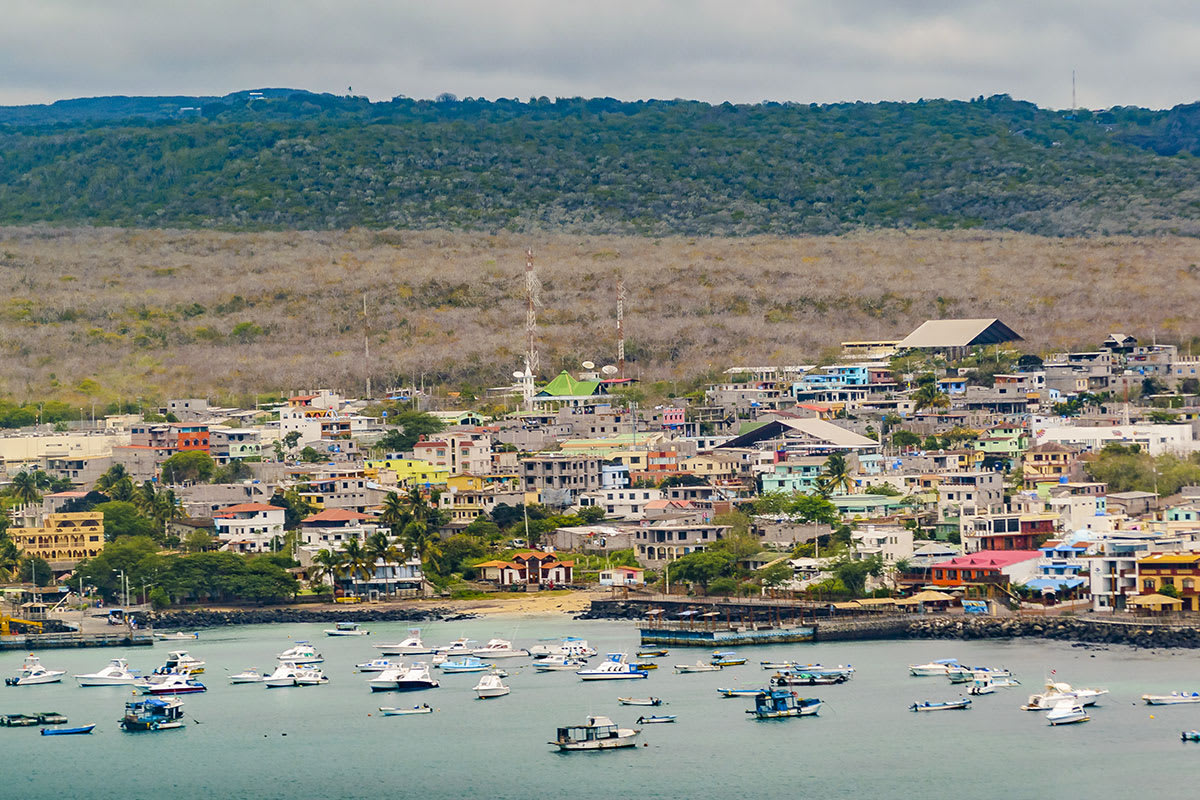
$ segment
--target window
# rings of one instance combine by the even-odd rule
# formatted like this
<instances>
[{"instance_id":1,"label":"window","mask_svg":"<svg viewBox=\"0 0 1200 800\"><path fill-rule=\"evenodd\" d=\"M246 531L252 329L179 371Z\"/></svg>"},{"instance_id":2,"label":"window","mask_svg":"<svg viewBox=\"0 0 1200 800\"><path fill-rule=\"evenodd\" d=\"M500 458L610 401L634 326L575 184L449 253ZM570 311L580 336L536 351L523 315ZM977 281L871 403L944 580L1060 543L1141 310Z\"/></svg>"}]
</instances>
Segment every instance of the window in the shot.
<instances>
[{"instance_id":1,"label":"window","mask_svg":"<svg viewBox=\"0 0 1200 800\"><path fill-rule=\"evenodd\" d=\"M1146 590L1153 591L1155 588L1155 584L1154 579L1148 578L1143 580L1143 588Z\"/></svg>"}]
</instances>

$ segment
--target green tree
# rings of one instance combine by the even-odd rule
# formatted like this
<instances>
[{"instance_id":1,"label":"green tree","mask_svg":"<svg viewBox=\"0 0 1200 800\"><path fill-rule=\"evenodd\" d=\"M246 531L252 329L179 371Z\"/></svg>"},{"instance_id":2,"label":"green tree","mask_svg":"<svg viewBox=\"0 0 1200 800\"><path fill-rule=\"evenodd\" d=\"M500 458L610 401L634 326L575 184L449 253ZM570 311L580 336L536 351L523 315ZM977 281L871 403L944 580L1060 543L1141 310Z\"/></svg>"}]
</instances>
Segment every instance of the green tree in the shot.
<instances>
[{"instance_id":1,"label":"green tree","mask_svg":"<svg viewBox=\"0 0 1200 800\"><path fill-rule=\"evenodd\" d=\"M103 513L105 537L109 543L123 537L145 537L161 541L162 533L152 520L142 515L132 502L111 501L97 505L94 510Z\"/></svg>"},{"instance_id":2,"label":"green tree","mask_svg":"<svg viewBox=\"0 0 1200 800\"><path fill-rule=\"evenodd\" d=\"M405 410L388 417L389 423L400 427L389 431L379 440L379 446L389 452L409 452L421 437L440 432L444 427L441 421L428 413L412 410Z\"/></svg>"},{"instance_id":3,"label":"green tree","mask_svg":"<svg viewBox=\"0 0 1200 800\"><path fill-rule=\"evenodd\" d=\"M305 446L300 452L300 460L306 463L316 463L325 460L323 456L317 450L310 446Z\"/></svg>"},{"instance_id":4,"label":"green tree","mask_svg":"<svg viewBox=\"0 0 1200 800\"><path fill-rule=\"evenodd\" d=\"M605 519L605 512L602 506L587 506L579 509L577 514L582 521L586 524L595 524Z\"/></svg>"},{"instance_id":5,"label":"green tree","mask_svg":"<svg viewBox=\"0 0 1200 800\"><path fill-rule=\"evenodd\" d=\"M918 387L912 394L910 398L913 402L915 412L928 408L933 409L941 409L950 408L950 397L938 388L935 375L927 374L918 377Z\"/></svg>"},{"instance_id":6,"label":"green tree","mask_svg":"<svg viewBox=\"0 0 1200 800\"><path fill-rule=\"evenodd\" d=\"M699 584L706 593L711 582L719 577L728 576L732 570L731 561L725 556L704 550L686 554L673 562L668 566L672 580Z\"/></svg>"},{"instance_id":7,"label":"green tree","mask_svg":"<svg viewBox=\"0 0 1200 800\"><path fill-rule=\"evenodd\" d=\"M819 481L821 493L827 496L831 494L852 494L855 488L855 481L851 473L845 456L838 452L829 456L824 465Z\"/></svg>"},{"instance_id":8,"label":"green tree","mask_svg":"<svg viewBox=\"0 0 1200 800\"><path fill-rule=\"evenodd\" d=\"M833 563L831 570L836 579L840 581L853 596L860 596L864 594L867 577L878 577L882 574L883 568L882 562L877 556L867 559L842 558Z\"/></svg>"},{"instance_id":9,"label":"green tree","mask_svg":"<svg viewBox=\"0 0 1200 800\"><path fill-rule=\"evenodd\" d=\"M1175 585L1170 583L1164 583L1158 589L1157 593L1170 598L1179 598L1179 591Z\"/></svg>"},{"instance_id":10,"label":"green tree","mask_svg":"<svg viewBox=\"0 0 1200 800\"><path fill-rule=\"evenodd\" d=\"M194 483L208 482L212 477L216 468L216 464L207 452L196 450L176 453L165 460L162 464L160 470L162 481L167 484Z\"/></svg>"},{"instance_id":11,"label":"green tree","mask_svg":"<svg viewBox=\"0 0 1200 800\"><path fill-rule=\"evenodd\" d=\"M315 590L320 591L326 586L325 581L327 577L335 584L345 574L344 563L341 554L329 549L322 549L313 555L311 567L309 571L309 586Z\"/></svg>"},{"instance_id":12,"label":"green tree","mask_svg":"<svg viewBox=\"0 0 1200 800\"><path fill-rule=\"evenodd\" d=\"M283 441L289 451L290 450L294 449L300 441L302 434L298 431L290 431L283 437Z\"/></svg>"},{"instance_id":13,"label":"green tree","mask_svg":"<svg viewBox=\"0 0 1200 800\"><path fill-rule=\"evenodd\" d=\"M10 489L11 496L20 504L33 504L41 501L42 495L39 489L37 477L33 471L20 471L13 477Z\"/></svg>"},{"instance_id":14,"label":"green tree","mask_svg":"<svg viewBox=\"0 0 1200 800\"><path fill-rule=\"evenodd\" d=\"M792 580L795 572L787 560L782 560L758 570L757 576L763 586L769 589L774 589Z\"/></svg>"},{"instance_id":15,"label":"green tree","mask_svg":"<svg viewBox=\"0 0 1200 800\"><path fill-rule=\"evenodd\" d=\"M342 544L341 555L342 563L348 576L355 582L356 594L360 594L359 585L359 579L367 580L375 573L374 562L363 543L356 538L351 538Z\"/></svg>"},{"instance_id":16,"label":"green tree","mask_svg":"<svg viewBox=\"0 0 1200 800\"><path fill-rule=\"evenodd\" d=\"M20 582L31 582L40 587L47 586L55 582L53 572L48 562L40 556L31 556L27 555L20 558L17 577Z\"/></svg>"},{"instance_id":17,"label":"green tree","mask_svg":"<svg viewBox=\"0 0 1200 800\"><path fill-rule=\"evenodd\" d=\"M739 584L737 580L732 577L722 576L712 580L710 584L706 589L706 594L729 597L737 593Z\"/></svg>"},{"instance_id":18,"label":"green tree","mask_svg":"<svg viewBox=\"0 0 1200 800\"><path fill-rule=\"evenodd\" d=\"M482 558L487 554L487 550L476 537L464 534L456 534L448 538L441 544L442 554L441 566L445 574L462 573L469 562Z\"/></svg>"}]
</instances>

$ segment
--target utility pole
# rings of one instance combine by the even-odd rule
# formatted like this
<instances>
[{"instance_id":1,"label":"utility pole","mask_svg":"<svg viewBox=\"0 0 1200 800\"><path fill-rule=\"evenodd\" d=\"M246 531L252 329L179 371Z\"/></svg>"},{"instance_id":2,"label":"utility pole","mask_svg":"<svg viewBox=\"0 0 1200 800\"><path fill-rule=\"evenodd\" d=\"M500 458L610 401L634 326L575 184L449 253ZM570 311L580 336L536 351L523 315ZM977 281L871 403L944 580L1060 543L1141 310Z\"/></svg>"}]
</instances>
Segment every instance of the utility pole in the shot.
<instances>
[{"instance_id":1,"label":"utility pole","mask_svg":"<svg viewBox=\"0 0 1200 800\"><path fill-rule=\"evenodd\" d=\"M622 276L618 276L617 285L617 314L618 374L620 378L624 378L625 362L625 342L623 324L623 315L625 295L625 289Z\"/></svg>"},{"instance_id":2,"label":"utility pole","mask_svg":"<svg viewBox=\"0 0 1200 800\"><path fill-rule=\"evenodd\" d=\"M371 372L369 346L369 323L367 313L367 298L364 292L363 299L364 337L364 365L366 373L366 398L370 399L372 395L371 378Z\"/></svg>"}]
</instances>

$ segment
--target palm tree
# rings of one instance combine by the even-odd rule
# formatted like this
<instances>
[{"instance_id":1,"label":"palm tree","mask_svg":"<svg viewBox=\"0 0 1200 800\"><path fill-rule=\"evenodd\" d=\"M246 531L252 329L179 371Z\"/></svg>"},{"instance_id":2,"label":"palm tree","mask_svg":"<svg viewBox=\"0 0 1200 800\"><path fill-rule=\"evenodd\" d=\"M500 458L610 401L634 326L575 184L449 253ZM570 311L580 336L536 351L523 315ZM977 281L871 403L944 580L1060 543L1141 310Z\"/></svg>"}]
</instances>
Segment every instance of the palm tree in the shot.
<instances>
[{"instance_id":1,"label":"palm tree","mask_svg":"<svg viewBox=\"0 0 1200 800\"><path fill-rule=\"evenodd\" d=\"M390 529L393 536L398 536L406 524L408 511L405 501L395 492L388 492L383 501L380 519L383 525Z\"/></svg>"},{"instance_id":2,"label":"palm tree","mask_svg":"<svg viewBox=\"0 0 1200 800\"><path fill-rule=\"evenodd\" d=\"M356 538L351 538L343 544L341 555L343 565L347 573L356 584L356 594L358 587L357 577L368 578L374 573L374 559L370 558L365 547L361 541Z\"/></svg>"},{"instance_id":3,"label":"palm tree","mask_svg":"<svg viewBox=\"0 0 1200 800\"><path fill-rule=\"evenodd\" d=\"M824 465L822 474L819 479L819 485L823 493L827 495L836 493L851 494L855 487L855 482L851 474L844 455L836 453L828 457Z\"/></svg>"},{"instance_id":4,"label":"palm tree","mask_svg":"<svg viewBox=\"0 0 1200 800\"><path fill-rule=\"evenodd\" d=\"M925 408L949 408L951 404L949 396L938 388L936 382L924 382L910 395L914 403L914 410L919 411Z\"/></svg>"},{"instance_id":5,"label":"palm tree","mask_svg":"<svg viewBox=\"0 0 1200 800\"><path fill-rule=\"evenodd\" d=\"M378 531L366 539L365 550L373 565L381 563L385 569L389 566L396 565L404 560L404 555L401 549L392 538L382 531Z\"/></svg>"},{"instance_id":6,"label":"palm tree","mask_svg":"<svg viewBox=\"0 0 1200 800\"><path fill-rule=\"evenodd\" d=\"M40 501L42 496L39 490L37 477L33 472L23 471L16 474L13 478L11 489L12 496L21 504L32 504Z\"/></svg>"},{"instance_id":7,"label":"palm tree","mask_svg":"<svg viewBox=\"0 0 1200 800\"><path fill-rule=\"evenodd\" d=\"M154 484L151 480L146 480L144 483L134 488L132 501L139 511L145 516L151 516L156 500L156 488Z\"/></svg>"},{"instance_id":8,"label":"palm tree","mask_svg":"<svg viewBox=\"0 0 1200 800\"><path fill-rule=\"evenodd\" d=\"M6 534L0 532L0 575L4 576L6 580L10 580L15 577L21 561L20 553L15 544Z\"/></svg>"},{"instance_id":9,"label":"palm tree","mask_svg":"<svg viewBox=\"0 0 1200 800\"><path fill-rule=\"evenodd\" d=\"M325 579L330 577L335 585L337 580L345 573L343 563L340 553L327 549L322 549L312 556L312 567L309 573L309 583L311 588L324 586Z\"/></svg>"},{"instance_id":10,"label":"palm tree","mask_svg":"<svg viewBox=\"0 0 1200 800\"><path fill-rule=\"evenodd\" d=\"M156 492L149 510L150 515L161 528L165 537L170 522L184 517L182 506L172 489Z\"/></svg>"},{"instance_id":11,"label":"palm tree","mask_svg":"<svg viewBox=\"0 0 1200 800\"><path fill-rule=\"evenodd\" d=\"M123 479L127 478L127 471L123 464L118 463L111 466L97 481L94 487L96 491L107 494L109 489L116 483Z\"/></svg>"}]
</instances>

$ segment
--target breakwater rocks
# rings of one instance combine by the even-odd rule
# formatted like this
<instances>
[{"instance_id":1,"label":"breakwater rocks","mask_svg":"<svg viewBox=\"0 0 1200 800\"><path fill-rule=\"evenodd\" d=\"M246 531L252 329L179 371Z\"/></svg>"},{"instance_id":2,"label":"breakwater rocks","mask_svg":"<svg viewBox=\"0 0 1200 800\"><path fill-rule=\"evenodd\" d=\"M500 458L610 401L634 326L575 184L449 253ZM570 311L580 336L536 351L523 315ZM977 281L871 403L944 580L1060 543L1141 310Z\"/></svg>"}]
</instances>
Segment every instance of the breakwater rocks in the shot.
<instances>
[{"instance_id":1,"label":"breakwater rocks","mask_svg":"<svg viewBox=\"0 0 1200 800\"><path fill-rule=\"evenodd\" d=\"M1147 648L1200 648L1200 627L1150 622L1141 623L1082 617L998 618L968 618L949 616L920 618L907 625L907 636L911 638L947 638L970 639L1005 638L1044 638L1096 644L1116 644Z\"/></svg>"},{"instance_id":2,"label":"breakwater rocks","mask_svg":"<svg viewBox=\"0 0 1200 800\"><path fill-rule=\"evenodd\" d=\"M151 615L149 620L156 628L188 630L233 625L285 623L357 622L361 623L402 621L409 622L453 621L476 618L476 614L458 613L448 608L437 607L433 608L390 608L384 609L358 608L351 610L326 610L302 608L277 608L234 610L203 610L167 612Z\"/></svg>"},{"instance_id":3,"label":"breakwater rocks","mask_svg":"<svg viewBox=\"0 0 1200 800\"><path fill-rule=\"evenodd\" d=\"M644 618L648 606L644 603L633 603L621 601L601 600L592 600L587 609L573 618L579 620L634 620Z\"/></svg>"}]
</instances>

